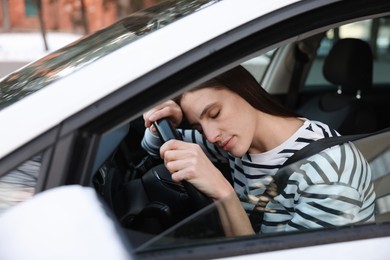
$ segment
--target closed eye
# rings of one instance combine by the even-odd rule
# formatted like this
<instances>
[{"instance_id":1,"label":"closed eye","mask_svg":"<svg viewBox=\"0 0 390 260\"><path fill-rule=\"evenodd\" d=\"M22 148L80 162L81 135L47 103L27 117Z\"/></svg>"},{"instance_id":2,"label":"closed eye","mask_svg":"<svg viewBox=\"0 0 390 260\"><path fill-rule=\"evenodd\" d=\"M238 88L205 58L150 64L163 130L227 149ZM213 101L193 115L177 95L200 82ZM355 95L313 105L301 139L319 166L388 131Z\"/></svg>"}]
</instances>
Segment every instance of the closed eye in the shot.
<instances>
[{"instance_id":1,"label":"closed eye","mask_svg":"<svg viewBox=\"0 0 390 260\"><path fill-rule=\"evenodd\" d=\"M220 110L219 109L215 111L211 111L210 114L210 118L215 119L220 115Z\"/></svg>"}]
</instances>

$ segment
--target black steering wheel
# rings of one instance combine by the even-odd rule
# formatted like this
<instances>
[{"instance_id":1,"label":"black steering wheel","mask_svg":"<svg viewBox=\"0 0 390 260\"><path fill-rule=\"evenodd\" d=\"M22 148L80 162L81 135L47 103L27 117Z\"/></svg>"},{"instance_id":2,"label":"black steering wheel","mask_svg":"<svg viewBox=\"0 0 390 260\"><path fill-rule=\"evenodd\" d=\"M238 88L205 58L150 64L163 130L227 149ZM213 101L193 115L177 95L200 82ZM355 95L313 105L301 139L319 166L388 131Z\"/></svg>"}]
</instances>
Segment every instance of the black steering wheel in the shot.
<instances>
[{"instance_id":1,"label":"black steering wheel","mask_svg":"<svg viewBox=\"0 0 390 260\"><path fill-rule=\"evenodd\" d=\"M111 182L103 181L101 186L110 188L107 190L102 190L102 196L108 197L121 224L127 228L143 232L157 234L181 221L197 211L212 203L212 200L201 192L188 182L177 183L172 180L171 174L165 166L161 159L156 159L146 155L141 162L132 168L131 173L132 178L119 188L113 189ZM156 123L156 128L164 141L172 139L181 139L180 134L174 129L169 121L165 119ZM120 176L115 172L120 170L113 169L112 174L103 175L110 177ZM205 221L210 222L209 218Z\"/></svg>"},{"instance_id":2,"label":"black steering wheel","mask_svg":"<svg viewBox=\"0 0 390 260\"><path fill-rule=\"evenodd\" d=\"M212 203L212 200L201 192L190 183L183 181L182 185L186 191L191 202L195 207L198 210ZM154 124L161 139L165 142L172 139L182 140L180 135L168 119L164 118L164 119L157 120Z\"/></svg>"},{"instance_id":3,"label":"black steering wheel","mask_svg":"<svg viewBox=\"0 0 390 260\"><path fill-rule=\"evenodd\" d=\"M212 203L212 200L206 196L188 182L177 183L172 180L170 173L162 163L153 167L146 172L142 177L143 186L148 197L151 202L158 202L165 206L169 212L168 216L175 219L180 220Z\"/></svg>"}]
</instances>

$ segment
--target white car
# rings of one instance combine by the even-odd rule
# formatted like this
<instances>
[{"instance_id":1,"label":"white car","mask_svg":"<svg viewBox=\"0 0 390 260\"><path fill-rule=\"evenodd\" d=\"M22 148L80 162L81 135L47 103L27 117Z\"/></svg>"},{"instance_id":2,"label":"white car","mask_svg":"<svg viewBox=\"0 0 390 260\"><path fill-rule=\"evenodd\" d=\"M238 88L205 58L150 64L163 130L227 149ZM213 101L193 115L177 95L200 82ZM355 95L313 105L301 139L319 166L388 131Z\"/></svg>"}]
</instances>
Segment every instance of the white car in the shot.
<instances>
[{"instance_id":1,"label":"white car","mask_svg":"<svg viewBox=\"0 0 390 260\"><path fill-rule=\"evenodd\" d=\"M51 259L88 258L102 259L111 252L119 259L194 259L227 258L254 259L270 257L274 259L331 259L389 259L390 255L390 127L390 0L337 1L331 0L300 1L294 0L261 1L257 0L170 0L133 14L102 30L78 40L2 78L0 85L0 239L10 241L0 247L0 259L11 259L18 249L30 256L37 254L37 260L49 255ZM248 69L264 88L282 103L306 117L328 123L344 135L365 134L354 138L354 142L370 163L376 195L376 223L293 232L283 232L242 237L225 238L215 214L215 205L195 206L193 194L181 186L168 181L160 168L161 160L151 161L139 144L145 130L141 114L158 103L173 97L210 78L239 64ZM27 205L64 186L72 190L45 203L34 203L34 209ZM72 222L80 220L86 227L72 230ZM89 223L94 212L102 224ZM66 216L57 208L56 201L67 209ZM84 247L75 247L75 241L86 242ZM58 217L58 221L47 221L49 212L52 220ZM18 241L17 248L8 245ZM101 204L108 213L98 209ZM28 234L29 240L19 239ZM106 228L111 223L116 229ZM64 206L64 196L69 198Z\"/></svg>"}]
</instances>

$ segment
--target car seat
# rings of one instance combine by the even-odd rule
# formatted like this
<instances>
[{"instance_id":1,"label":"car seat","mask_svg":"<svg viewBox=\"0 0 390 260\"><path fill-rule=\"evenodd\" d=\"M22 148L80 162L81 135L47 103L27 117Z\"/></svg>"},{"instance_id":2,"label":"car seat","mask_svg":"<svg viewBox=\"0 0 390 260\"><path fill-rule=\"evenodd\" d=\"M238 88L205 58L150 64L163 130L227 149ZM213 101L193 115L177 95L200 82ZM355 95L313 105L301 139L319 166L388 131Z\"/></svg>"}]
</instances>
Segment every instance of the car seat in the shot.
<instances>
[{"instance_id":1,"label":"car seat","mask_svg":"<svg viewBox=\"0 0 390 260\"><path fill-rule=\"evenodd\" d=\"M298 109L297 112L304 117L326 123L343 135L350 134L366 133L377 130L377 119L374 111L365 99L365 95L369 92L372 85L373 63L373 57L371 49L368 43L359 39L348 38L337 41L324 61L323 70L323 74L326 79L335 86L335 90L330 93L315 97L311 99Z\"/></svg>"}]
</instances>

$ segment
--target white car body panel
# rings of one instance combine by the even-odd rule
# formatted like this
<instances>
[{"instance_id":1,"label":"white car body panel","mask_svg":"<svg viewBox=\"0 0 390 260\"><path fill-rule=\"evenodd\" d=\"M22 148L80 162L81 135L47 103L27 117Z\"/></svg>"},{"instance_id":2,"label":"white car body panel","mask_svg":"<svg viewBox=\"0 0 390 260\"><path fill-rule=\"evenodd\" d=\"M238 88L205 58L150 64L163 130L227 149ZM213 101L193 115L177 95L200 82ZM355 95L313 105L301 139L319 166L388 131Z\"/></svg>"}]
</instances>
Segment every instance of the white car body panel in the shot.
<instances>
[{"instance_id":1,"label":"white car body panel","mask_svg":"<svg viewBox=\"0 0 390 260\"><path fill-rule=\"evenodd\" d=\"M59 80L16 103L0 111L0 122L8 122L0 128L1 158L48 130L54 127L67 118L130 82L207 41L225 33L239 25L298 1L294 0L265 1L251 0L246 0L244 7L241 0L224 0L177 21L120 49L113 53L98 60L63 79ZM106 78L106 73L109 68L115 70L115 78ZM91 75L88 79L88 85L79 87L85 80L86 75ZM187 35L180 41L175 40L177 35ZM208 26L199 26L200 22ZM239 5L240 11L236 12ZM112 64L118 64L114 68Z\"/></svg>"},{"instance_id":2,"label":"white car body panel","mask_svg":"<svg viewBox=\"0 0 390 260\"><path fill-rule=\"evenodd\" d=\"M65 259L80 260L89 259L104 260L108 259L125 260L132 259L124 243L118 235L117 230L114 224L106 213L94 189L73 185L55 188L39 194L27 201L16 206L0 216L0 255L2 260L29 259ZM83 214L71 214L82 210Z\"/></svg>"},{"instance_id":3,"label":"white car body panel","mask_svg":"<svg viewBox=\"0 0 390 260\"><path fill-rule=\"evenodd\" d=\"M271 1L249 0L244 1L236 0L224 0L200 11L183 18L124 47L55 82L18 102L5 108L0 111L0 121L2 125L0 129L0 159L79 112L129 83L134 81L153 70L180 56L210 40L252 20L299 1L300 0L279 0ZM361 260L371 259L375 260L389 259L389 251L390 237L377 238L299 248L225 258L223 259L256 259L269 257L274 260L287 258L296 259L305 259L328 260L334 258ZM116 259L126 259L126 255L118 240L118 246L112 249L117 255ZM112 238L116 239L112 230L108 229ZM185 35L178 42L177 35ZM107 74L116 75L108 78ZM10 249L3 245L3 249ZM98 249L104 250L104 246ZM107 73L108 69L113 72ZM239 12L237 6L241 7ZM1 227L6 228L7 224ZM111 228L110 223L106 223ZM104 255L99 255L104 259Z\"/></svg>"},{"instance_id":4,"label":"white car body panel","mask_svg":"<svg viewBox=\"0 0 390 260\"><path fill-rule=\"evenodd\" d=\"M234 257L225 258L223 259L236 260L236 259L245 260L270 259L275 260L298 259L309 259L322 260L339 259L368 260L366 259L375 260L389 260L389 251L390 237L385 237L383 238L377 238L338 243L308 247L276 251L266 253L262 253L250 255L245 255Z\"/></svg>"}]
</instances>

